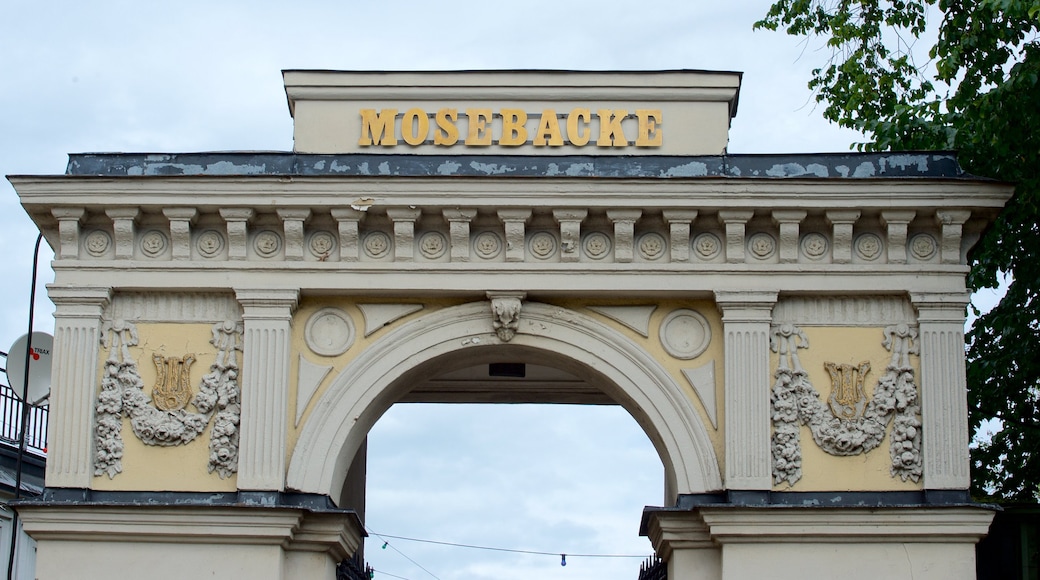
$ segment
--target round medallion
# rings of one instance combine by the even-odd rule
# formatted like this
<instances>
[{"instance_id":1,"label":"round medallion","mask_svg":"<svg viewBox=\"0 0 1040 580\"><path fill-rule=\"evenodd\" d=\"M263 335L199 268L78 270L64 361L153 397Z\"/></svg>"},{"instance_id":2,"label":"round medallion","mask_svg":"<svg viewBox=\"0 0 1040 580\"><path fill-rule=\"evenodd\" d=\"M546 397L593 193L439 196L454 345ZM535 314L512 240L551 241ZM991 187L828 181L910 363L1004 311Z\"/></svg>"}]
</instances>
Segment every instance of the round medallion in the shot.
<instances>
[{"instance_id":1,"label":"round medallion","mask_svg":"<svg viewBox=\"0 0 1040 580\"><path fill-rule=\"evenodd\" d=\"M270 257L275 255L281 248L281 237L276 233L269 230L258 232L254 239L254 249L259 256L266 257Z\"/></svg>"},{"instance_id":2,"label":"round medallion","mask_svg":"<svg viewBox=\"0 0 1040 580\"><path fill-rule=\"evenodd\" d=\"M140 246L142 253L149 257L155 257L160 255L167 249L167 238L163 233L157 230L152 230L145 233L141 239Z\"/></svg>"},{"instance_id":3,"label":"round medallion","mask_svg":"<svg viewBox=\"0 0 1040 580\"><path fill-rule=\"evenodd\" d=\"M776 250L776 245L775 241L771 235L764 233L756 233L749 238L748 245L751 254L758 259L766 259L772 257Z\"/></svg>"},{"instance_id":4,"label":"round medallion","mask_svg":"<svg viewBox=\"0 0 1040 580\"><path fill-rule=\"evenodd\" d=\"M709 322L699 313L690 309L681 309L672 312L663 321L660 328L660 339L664 348L668 354L676 358L686 360L695 358L706 350L711 340L711 332Z\"/></svg>"},{"instance_id":5,"label":"round medallion","mask_svg":"<svg viewBox=\"0 0 1040 580\"><path fill-rule=\"evenodd\" d=\"M702 233L693 240L693 248L696 254L703 260L712 260L718 257L721 252L721 241L717 236L711 233Z\"/></svg>"},{"instance_id":6,"label":"round medallion","mask_svg":"<svg viewBox=\"0 0 1040 580\"><path fill-rule=\"evenodd\" d=\"M607 256L611 247L611 243L610 239L606 234L599 232L594 232L587 235L584 240L583 245L584 250L587 256L592 259L597 260L601 259Z\"/></svg>"},{"instance_id":7,"label":"round medallion","mask_svg":"<svg viewBox=\"0 0 1040 580\"><path fill-rule=\"evenodd\" d=\"M384 232L374 231L365 236L364 241L364 249L366 254L372 258L381 258L385 256L389 253L391 246L391 238Z\"/></svg>"},{"instance_id":8,"label":"round medallion","mask_svg":"<svg viewBox=\"0 0 1040 580\"><path fill-rule=\"evenodd\" d=\"M310 237L309 246L309 252L320 260L326 260L331 254L335 247L335 238L330 232L320 231L315 233Z\"/></svg>"},{"instance_id":9,"label":"round medallion","mask_svg":"<svg viewBox=\"0 0 1040 580\"><path fill-rule=\"evenodd\" d=\"M880 257L882 250L882 243L881 239L878 235L871 233L867 233L858 237L855 243L855 247L858 257L867 261L873 261Z\"/></svg>"},{"instance_id":10,"label":"round medallion","mask_svg":"<svg viewBox=\"0 0 1040 580\"><path fill-rule=\"evenodd\" d=\"M419 249L421 254L428 259L437 259L445 255L447 248L447 240L443 233L435 232L427 232L420 237L419 242Z\"/></svg>"},{"instance_id":11,"label":"round medallion","mask_svg":"<svg viewBox=\"0 0 1040 580\"><path fill-rule=\"evenodd\" d=\"M95 230L86 236L85 241L85 247L87 252L91 255L97 257L103 256L108 250L111 244L111 239L107 233L99 230Z\"/></svg>"},{"instance_id":12,"label":"round medallion","mask_svg":"<svg viewBox=\"0 0 1040 580\"><path fill-rule=\"evenodd\" d=\"M317 354L324 356L337 356L345 352L353 344L355 336L354 326L348 314L339 308L328 307L318 311L309 318L305 326L305 340L309 348Z\"/></svg>"},{"instance_id":13,"label":"round medallion","mask_svg":"<svg viewBox=\"0 0 1040 580\"><path fill-rule=\"evenodd\" d=\"M224 239L222 235L215 230L206 230L199 234L196 243L197 250L203 257L214 257L222 251L224 244Z\"/></svg>"},{"instance_id":14,"label":"round medallion","mask_svg":"<svg viewBox=\"0 0 1040 580\"><path fill-rule=\"evenodd\" d=\"M828 241L826 237L819 233L807 233L802 239L800 244L803 255L810 260L818 260L822 258L828 250Z\"/></svg>"},{"instance_id":15,"label":"round medallion","mask_svg":"<svg viewBox=\"0 0 1040 580\"><path fill-rule=\"evenodd\" d=\"M639 245L639 249L642 257L648 260L655 260L663 256L666 245L665 239L662 235L655 233L647 233L640 238Z\"/></svg>"},{"instance_id":16,"label":"round medallion","mask_svg":"<svg viewBox=\"0 0 1040 580\"><path fill-rule=\"evenodd\" d=\"M920 260L926 260L930 259L936 254L937 246L935 239L930 234L918 234L910 240L910 246L911 254L916 258Z\"/></svg>"},{"instance_id":17,"label":"round medallion","mask_svg":"<svg viewBox=\"0 0 1040 580\"><path fill-rule=\"evenodd\" d=\"M498 235L492 232L482 232L475 237L473 244L473 251L480 257L486 259L491 259L496 257L500 254L502 246L501 240Z\"/></svg>"},{"instance_id":18,"label":"round medallion","mask_svg":"<svg viewBox=\"0 0 1040 580\"><path fill-rule=\"evenodd\" d=\"M542 259L548 258L555 254L557 243L555 237L551 234L547 232L538 232L531 236L530 243L530 251L536 257Z\"/></svg>"}]
</instances>

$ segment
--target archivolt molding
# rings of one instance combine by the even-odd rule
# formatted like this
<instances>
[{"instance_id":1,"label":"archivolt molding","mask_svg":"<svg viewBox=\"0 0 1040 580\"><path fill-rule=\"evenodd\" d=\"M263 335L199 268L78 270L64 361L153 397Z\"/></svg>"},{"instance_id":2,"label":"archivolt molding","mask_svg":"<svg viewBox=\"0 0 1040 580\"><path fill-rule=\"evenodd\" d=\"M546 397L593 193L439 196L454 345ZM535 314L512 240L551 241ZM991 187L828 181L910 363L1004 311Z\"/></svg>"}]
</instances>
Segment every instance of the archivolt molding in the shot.
<instances>
[{"instance_id":1,"label":"archivolt molding","mask_svg":"<svg viewBox=\"0 0 1040 580\"><path fill-rule=\"evenodd\" d=\"M868 362L856 366L827 363L827 369L835 383L828 406L823 403L798 358L797 350L810 348L808 338L800 328L791 324L774 326L771 332L771 349L780 355L772 394L773 448L773 479L776 484L786 481L792 485L802 477L799 423L808 426L816 444L830 455L845 456L867 453L881 444L890 420L894 422L890 439L891 475L918 482L922 474L920 407L914 373L908 355L918 353L916 330L903 323L885 328L883 346L893 354L868 403L862 392L862 383L870 367Z\"/></svg>"},{"instance_id":2,"label":"archivolt molding","mask_svg":"<svg viewBox=\"0 0 1040 580\"><path fill-rule=\"evenodd\" d=\"M315 405L315 410L304 426L291 457L287 477L288 489L329 495L344 478L351 461L373 425L386 410L408 390L409 380L404 380L435 359L468 351L468 360L481 356L489 347L505 344L498 336L486 301L443 309L407 323L372 344L336 378ZM679 493L699 493L723 488L717 459L706 429L688 397L667 371L637 344L592 318L570 310L539 303L524 303L522 319L507 347L551 355L575 372L596 373L610 395L627 409L648 434L665 464L667 500L672 501Z\"/></svg>"},{"instance_id":3,"label":"archivolt molding","mask_svg":"<svg viewBox=\"0 0 1040 580\"><path fill-rule=\"evenodd\" d=\"M237 351L241 351L242 324L230 321L214 324L211 342L218 352L208 374L203 376L198 392L191 401L198 413L186 410L190 394L187 373L195 355L187 355L181 358L152 355L157 368L157 383L149 401L135 361L130 355L129 347L138 345L138 334L134 323L117 320L103 324L102 341L109 353L96 406L97 415L94 470L96 476L105 475L112 479L122 471L123 444L121 435L122 417L129 417L133 433L148 446L173 446L186 444L196 439L215 416L210 439L209 472L216 471L221 478L227 478L237 471L240 414Z\"/></svg>"}]
</instances>

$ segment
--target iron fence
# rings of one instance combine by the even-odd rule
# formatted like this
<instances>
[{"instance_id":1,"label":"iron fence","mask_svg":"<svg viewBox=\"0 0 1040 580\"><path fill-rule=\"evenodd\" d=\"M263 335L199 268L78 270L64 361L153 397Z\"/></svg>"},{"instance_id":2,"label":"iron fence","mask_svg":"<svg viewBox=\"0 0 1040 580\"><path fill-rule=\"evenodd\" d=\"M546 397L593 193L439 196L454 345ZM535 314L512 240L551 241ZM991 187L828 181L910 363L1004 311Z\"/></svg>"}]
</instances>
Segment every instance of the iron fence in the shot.
<instances>
[{"instance_id":1,"label":"iron fence","mask_svg":"<svg viewBox=\"0 0 1040 580\"><path fill-rule=\"evenodd\" d=\"M337 568L336 580L368 580L374 578L374 572L372 568L365 563L360 553L356 553L352 558L346 559L340 562Z\"/></svg>"},{"instance_id":2,"label":"iron fence","mask_svg":"<svg viewBox=\"0 0 1040 580\"><path fill-rule=\"evenodd\" d=\"M655 555L645 561L641 565L638 580L666 580L668 579L666 562Z\"/></svg>"},{"instance_id":3,"label":"iron fence","mask_svg":"<svg viewBox=\"0 0 1040 580\"><path fill-rule=\"evenodd\" d=\"M8 445L18 447L24 404L16 395L14 390L6 384L6 368L0 368L0 413L0 444ZM46 457L47 445L47 429L48 407L38 407L30 405L25 433L26 451L42 457ZM6 353L0 352L0 356L6 364Z\"/></svg>"}]
</instances>

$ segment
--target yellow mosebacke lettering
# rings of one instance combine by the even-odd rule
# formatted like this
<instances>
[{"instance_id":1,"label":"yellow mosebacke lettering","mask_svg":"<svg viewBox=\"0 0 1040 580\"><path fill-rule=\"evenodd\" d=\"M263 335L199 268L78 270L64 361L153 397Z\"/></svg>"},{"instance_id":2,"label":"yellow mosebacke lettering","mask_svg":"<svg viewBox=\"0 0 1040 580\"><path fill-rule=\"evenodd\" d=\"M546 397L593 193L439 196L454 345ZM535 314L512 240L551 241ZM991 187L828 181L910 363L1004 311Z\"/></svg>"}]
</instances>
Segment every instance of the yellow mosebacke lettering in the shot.
<instances>
[{"instance_id":1,"label":"yellow mosebacke lettering","mask_svg":"<svg viewBox=\"0 0 1040 580\"><path fill-rule=\"evenodd\" d=\"M395 120L397 113L397 109L383 109L377 114L374 109L360 109L362 123L361 134L358 145L363 146L380 145L389 147L398 145L395 135Z\"/></svg>"},{"instance_id":2,"label":"yellow mosebacke lettering","mask_svg":"<svg viewBox=\"0 0 1040 580\"><path fill-rule=\"evenodd\" d=\"M571 144L579 147L588 144L591 138L591 129L590 125L592 116L590 109L586 108L574 108L567 117L567 137ZM579 126L579 122L584 122L585 126L582 132Z\"/></svg>"},{"instance_id":3,"label":"yellow mosebacke lettering","mask_svg":"<svg viewBox=\"0 0 1040 580\"><path fill-rule=\"evenodd\" d=\"M494 115L492 109L486 108L480 109L466 109L466 115L468 119L468 135L464 142L468 146L490 146L492 143L492 133L488 124Z\"/></svg>"},{"instance_id":4,"label":"yellow mosebacke lettering","mask_svg":"<svg viewBox=\"0 0 1040 580\"><path fill-rule=\"evenodd\" d=\"M663 136L660 129L662 115L661 110L638 109L635 111L637 119L637 138L634 144L638 147L660 147L663 142Z\"/></svg>"},{"instance_id":5,"label":"yellow mosebacke lettering","mask_svg":"<svg viewBox=\"0 0 1040 580\"><path fill-rule=\"evenodd\" d=\"M501 109L500 113L502 120L502 133L499 141L499 145L504 146L520 146L525 144L527 140L527 132L525 126L528 117L526 112L520 109Z\"/></svg>"},{"instance_id":6,"label":"yellow mosebacke lettering","mask_svg":"<svg viewBox=\"0 0 1040 580\"><path fill-rule=\"evenodd\" d=\"M451 108L443 108L438 110L435 116L436 127L434 137L434 145L449 146L454 145L458 142L459 136L459 132L456 124L458 116L457 109Z\"/></svg>"},{"instance_id":7,"label":"yellow mosebacke lettering","mask_svg":"<svg viewBox=\"0 0 1040 580\"><path fill-rule=\"evenodd\" d=\"M532 145L536 147L543 147L547 145L555 147L564 145L564 141L561 132L558 118L555 111L551 109L546 109L542 111L538 129L533 140Z\"/></svg>"},{"instance_id":8,"label":"yellow mosebacke lettering","mask_svg":"<svg viewBox=\"0 0 1040 580\"><path fill-rule=\"evenodd\" d=\"M401 126L402 139L408 144L412 146L418 146L425 142L429 129L429 120L427 114L424 110L417 108L413 108L406 111L402 117Z\"/></svg>"},{"instance_id":9,"label":"yellow mosebacke lettering","mask_svg":"<svg viewBox=\"0 0 1040 580\"><path fill-rule=\"evenodd\" d=\"M622 109L616 110L604 109L600 109L596 111L599 119L599 138L596 144L599 147L624 147L628 146L628 142L625 137L621 123L627 114L627 110Z\"/></svg>"}]
</instances>

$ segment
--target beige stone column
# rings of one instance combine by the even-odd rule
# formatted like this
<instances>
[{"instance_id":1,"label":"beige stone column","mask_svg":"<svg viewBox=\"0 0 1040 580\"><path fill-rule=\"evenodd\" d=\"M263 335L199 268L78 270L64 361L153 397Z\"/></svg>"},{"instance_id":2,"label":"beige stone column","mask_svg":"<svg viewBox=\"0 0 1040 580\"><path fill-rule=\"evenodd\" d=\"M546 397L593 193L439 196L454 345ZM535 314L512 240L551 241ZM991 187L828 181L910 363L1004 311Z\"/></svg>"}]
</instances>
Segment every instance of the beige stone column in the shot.
<instances>
[{"instance_id":1,"label":"beige stone column","mask_svg":"<svg viewBox=\"0 0 1040 580\"><path fill-rule=\"evenodd\" d=\"M916 210L889 210L881 212L881 223L887 227L888 262L895 264L904 264L907 260L907 250L908 226L916 215Z\"/></svg>"},{"instance_id":2,"label":"beige stone column","mask_svg":"<svg viewBox=\"0 0 1040 580\"><path fill-rule=\"evenodd\" d=\"M745 259L745 246L746 224L754 215L754 210L724 210L718 212L719 219L724 223L726 240L725 245L726 263L743 263Z\"/></svg>"},{"instance_id":3,"label":"beige stone column","mask_svg":"<svg viewBox=\"0 0 1040 580\"><path fill-rule=\"evenodd\" d=\"M670 235L670 259L674 262L689 262L691 227L699 212L695 210L663 210L664 221L669 225Z\"/></svg>"},{"instance_id":4,"label":"beige stone column","mask_svg":"<svg viewBox=\"0 0 1040 580\"><path fill-rule=\"evenodd\" d=\"M526 241L525 225L532 215L532 209L504 209L497 211L498 215L504 226L506 249L506 262L521 262L525 260L526 249L525 245Z\"/></svg>"},{"instance_id":5,"label":"beige stone column","mask_svg":"<svg viewBox=\"0 0 1040 580\"><path fill-rule=\"evenodd\" d=\"M197 219L198 212L196 208L164 208L163 213L170 222L172 256L174 260L189 260L191 256L191 229L193 222Z\"/></svg>"},{"instance_id":6,"label":"beige stone column","mask_svg":"<svg viewBox=\"0 0 1040 580\"><path fill-rule=\"evenodd\" d=\"M115 240L115 259L133 259L136 222L140 212L138 207L124 207L122 208L110 208L105 210L106 215L113 221L113 228Z\"/></svg>"},{"instance_id":7,"label":"beige stone column","mask_svg":"<svg viewBox=\"0 0 1040 580\"><path fill-rule=\"evenodd\" d=\"M228 240L228 257L232 260L245 260L247 256L248 236L248 221L253 217L253 210L249 208L223 208L218 211L225 221Z\"/></svg>"},{"instance_id":8,"label":"beige stone column","mask_svg":"<svg viewBox=\"0 0 1040 580\"><path fill-rule=\"evenodd\" d=\"M285 259L289 261L299 261L304 259L304 243L305 221L310 217L311 213L310 209L278 209L277 214L283 223L284 247Z\"/></svg>"},{"instance_id":9,"label":"beige stone column","mask_svg":"<svg viewBox=\"0 0 1040 580\"><path fill-rule=\"evenodd\" d=\"M46 487L77 488L86 489L90 487L93 474L93 454L95 403L98 390L98 363L100 356L100 330L102 313L111 299L111 289L106 287L77 288L52 286L47 290L56 307L52 377L48 429L48 455L46 469Z\"/></svg>"},{"instance_id":10,"label":"beige stone column","mask_svg":"<svg viewBox=\"0 0 1040 580\"><path fill-rule=\"evenodd\" d=\"M832 257L834 263L851 263L853 232L855 222L859 219L861 212L857 210L835 210L826 212L826 219L832 226Z\"/></svg>"},{"instance_id":11,"label":"beige stone column","mask_svg":"<svg viewBox=\"0 0 1040 580\"><path fill-rule=\"evenodd\" d=\"M585 209L575 209L559 209L553 210L553 216L559 225L561 241L560 260L564 262L576 262L580 260L580 224L587 216L589 212Z\"/></svg>"},{"instance_id":12,"label":"beige stone column","mask_svg":"<svg viewBox=\"0 0 1040 580\"><path fill-rule=\"evenodd\" d=\"M707 527L695 511L678 511L672 513L658 512L651 515L648 524L647 534L658 556L667 561L668 578L687 580L722 580L722 560L720 547L712 541Z\"/></svg>"},{"instance_id":13,"label":"beige stone column","mask_svg":"<svg viewBox=\"0 0 1040 580\"><path fill-rule=\"evenodd\" d=\"M715 291L716 301L722 315L724 335L725 379L724 391L725 435L725 488L731 490L752 490L765 491L771 489L769 331L773 309L778 297L777 291Z\"/></svg>"},{"instance_id":14,"label":"beige stone column","mask_svg":"<svg viewBox=\"0 0 1040 580\"><path fill-rule=\"evenodd\" d=\"M85 209L81 207L77 208L60 207L51 209L52 215L58 220L59 226L60 245L56 253L56 258L60 260L74 260L79 258L80 223L85 214Z\"/></svg>"},{"instance_id":15,"label":"beige stone column","mask_svg":"<svg viewBox=\"0 0 1040 580\"><path fill-rule=\"evenodd\" d=\"M925 489L941 489L964 490L970 486L969 435L968 431L964 333L965 311L969 298L966 293L944 294L911 294L911 300L918 313L921 376L920 383L924 485Z\"/></svg>"},{"instance_id":16,"label":"beige stone column","mask_svg":"<svg viewBox=\"0 0 1040 580\"><path fill-rule=\"evenodd\" d=\"M394 251L395 261L402 262L413 262L414 256L415 222L421 214L421 209L405 208L392 208L387 210L388 217L393 221L394 233Z\"/></svg>"},{"instance_id":17,"label":"beige stone column","mask_svg":"<svg viewBox=\"0 0 1040 580\"><path fill-rule=\"evenodd\" d=\"M799 249L800 223L807 217L807 210L773 210L772 215L773 220L779 227L779 262L784 263L794 263L798 261Z\"/></svg>"},{"instance_id":18,"label":"beige stone column","mask_svg":"<svg viewBox=\"0 0 1040 580\"><path fill-rule=\"evenodd\" d=\"M641 216L642 210L637 209L635 210L609 210L606 212L608 217L614 224L614 239L615 261L621 263L632 262L634 258L634 224Z\"/></svg>"},{"instance_id":19,"label":"beige stone column","mask_svg":"<svg viewBox=\"0 0 1040 580\"><path fill-rule=\"evenodd\" d=\"M452 262L470 262L470 223L477 213L477 209L446 209L441 212L449 223L450 243L450 258Z\"/></svg>"},{"instance_id":20,"label":"beige stone column","mask_svg":"<svg viewBox=\"0 0 1040 580\"><path fill-rule=\"evenodd\" d=\"M291 344L291 318L298 301L299 290L236 289L237 298L243 308L244 333L242 374L241 379L241 412L238 486L239 490L284 490L284 485Z\"/></svg>"},{"instance_id":21,"label":"beige stone column","mask_svg":"<svg viewBox=\"0 0 1040 580\"><path fill-rule=\"evenodd\" d=\"M340 259L346 262L357 262L360 258L360 246L359 242L360 230L360 222L365 212L348 208L335 208L331 210L331 214L338 224Z\"/></svg>"}]
</instances>

